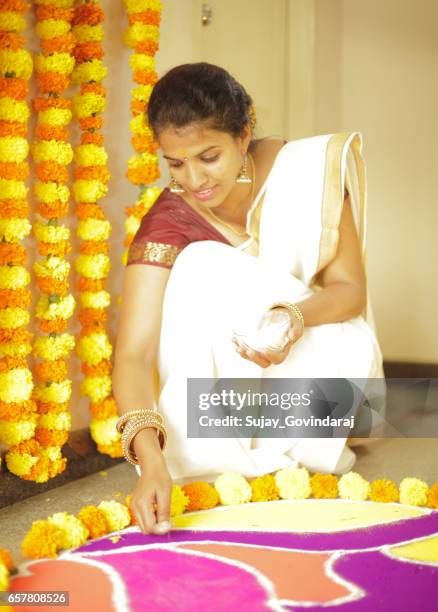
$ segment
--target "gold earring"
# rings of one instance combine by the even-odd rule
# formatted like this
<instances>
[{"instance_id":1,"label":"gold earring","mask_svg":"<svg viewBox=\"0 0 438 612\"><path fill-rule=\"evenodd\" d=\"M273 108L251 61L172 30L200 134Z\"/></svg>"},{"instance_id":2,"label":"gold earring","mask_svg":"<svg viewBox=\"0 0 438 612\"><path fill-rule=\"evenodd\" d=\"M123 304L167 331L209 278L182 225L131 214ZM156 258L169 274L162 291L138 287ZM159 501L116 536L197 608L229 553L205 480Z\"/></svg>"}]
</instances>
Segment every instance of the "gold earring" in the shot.
<instances>
[{"instance_id":1,"label":"gold earring","mask_svg":"<svg viewBox=\"0 0 438 612\"><path fill-rule=\"evenodd\" d=\"M248 175L247 166L247 161L248 157L246 153L245 154L241 169L238 176L237 175L236 182L239 183L251 183L252 181L251 177Z\"/></svg>"},{"instance_id":2,"label":"gold earring","mask_svg":"<svg viewBox=\"0 0 438 612\"><path fill-rule=\"evenodd\" d=\"M171 177L170 186L170 191L177 194L182 193L185 191L182 186L178 183L174 177Z\"/></svg>"}]
</instances>

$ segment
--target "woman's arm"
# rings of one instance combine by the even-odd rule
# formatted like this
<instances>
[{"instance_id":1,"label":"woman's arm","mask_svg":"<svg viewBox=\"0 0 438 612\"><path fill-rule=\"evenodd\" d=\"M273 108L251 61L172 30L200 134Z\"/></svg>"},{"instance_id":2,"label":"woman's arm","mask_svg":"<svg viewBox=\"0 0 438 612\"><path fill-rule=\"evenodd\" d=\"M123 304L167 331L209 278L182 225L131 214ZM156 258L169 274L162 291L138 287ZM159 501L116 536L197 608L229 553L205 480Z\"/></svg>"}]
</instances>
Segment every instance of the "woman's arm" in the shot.
<instances>
[{"instance_id":1,"label":"woman's arm","mask_svg":"<svg viewBox=\"0 0 438 612\"><path fill-rule=\"evenodd\" d=\"M153 375L159 344L164 293L170 271L163 267L137 264L128 266L125 271L119 324L116 341L115 362L112 378L114 395L120 415L134 409L143 409L150 410L154 408ZM142 530L147 533L152 532L162 533L168 529L169 525L161 530L158 524L169 523L171 480L160 447L155 429L149 428L140 431L134 439L133 447L141 469L141 476L132 497L132 507Z\"/></svg>"}]
</instances>

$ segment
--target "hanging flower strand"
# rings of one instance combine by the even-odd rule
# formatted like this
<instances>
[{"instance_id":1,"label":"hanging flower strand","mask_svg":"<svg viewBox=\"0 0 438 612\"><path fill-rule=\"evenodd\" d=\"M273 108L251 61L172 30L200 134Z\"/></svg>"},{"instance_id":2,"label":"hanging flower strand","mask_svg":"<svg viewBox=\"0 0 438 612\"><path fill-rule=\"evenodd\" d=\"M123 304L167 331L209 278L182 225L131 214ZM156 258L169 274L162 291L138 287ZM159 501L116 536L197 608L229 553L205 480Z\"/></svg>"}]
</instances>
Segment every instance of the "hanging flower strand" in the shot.
<instances>
[{"instance_id":1,"label":"hanging flower strand","mask_svg":"<svg viewBox=\"0 0 438 612\"><path fill-rule=\"evenodd\" d=\"M27 363L27 357L31 352L31 334L26 330L30 317L29 308L32 297L28 288L30 275L26 268L27 252L19 242L31 232L31 225L28 219L29 207L27 199L28 189L24 184L29 174L28 158L27 124L30 113L26 100L28 93L28 82L34 69L31 55L23 48L25 40L21 34L25 29L25 14L30 6L24 0L2 0L0 12L0 241L0 373L0 440L10 448L6 456L6 462L11 472L25 478L31 473L33 465L39 461L38 457L32 458L17 453L18 446L29 444L35 433L36 421L36 404L32 399L33 379Z\"/></svg>"},{"instance_id":2,"label":"hanging flower strand","mask_svg":"<svg viewBox=\"0 0 438 612\"><path fill-rule=\"evenodd\" d=\"M44 448L47 459L47 470L39 475L38 481L44 481L57 475L65 469L66 459L61 456L61 448L67 442L71 421L68 405L71 393L71 382L68 378L67 358L74 346L74 337L66 332L68 318L72 316L75 305L74 297L68 293L68 277L70 265L64 256L72 249L69 243L70 230L59 221L68 215L69 197L67 166L72 162L73 153L68 138L67 127L71 119L70 101L61 95L70 86L70 78L75 62L72 54L74 39L71 32L72 8L73 0L35 0L37 25L36 29L43 52L36 55L35 64L39 96L33 101L38 120L32 151L38 181L35 186L37 212L45 222L37 221L34 228L39 254L43 257L34 264L37 285L42 295L36 303L36 316L39 320L40 331L49 335L38 337L34 345L34 354L42 360L35 367L35 377L38 382L34 394L38 408L38 420L35 439Z\"/></svg>"},{"instance_id":3,"label":"hanging flower strand","mask_svg":"<svg viewBox=\"0 0 438 612\"><path fill-rule=\"evenodd\" d=\"M147 186L159 178L159 165L157 153L157 146L153 139L152 133L147 123L147 106L153 87L157 80L154 57L158 49L159 29L161 19L162 5L161 0L124 0L129 23L124 35L125 44L134 50L130 57L133 81L138 85L131 90L131 112L133 117L130 123L130 128L133 134L131 142L136 153L128 161L127 178L134 184L140 186L140 195L135 205L126 207L127 218L125 224L126 230L125 247L129 247L138 228L142 217L148 212L160 193L162 189ZM127 259L127 250L122 257L125 264Z\"/></svg>"},{"instance_id":4,"label":"hanging flower strand","mask_svg":"<svg viewBox=\"0 0 438 612\"><path fill-rule=\"evenodd\" d=\"M75 213L78 219L77 234L80 240L80 253L75 262L75 268L80 277L77 286L80 296L81 309L78 316L82 327L77 347L77 353L83 362L82 371L85 377L81 385L81 392L90 398L92 416L90 431L99 451L114 457L123 456L120 437L115 426L118 417L116 405L111 393L111 361L112 347L105 328L107 316L106 310L110 303L110 295L105 289L105 281L109 274L110 264L108 253L108 243L111 227L97 201L105 196L110 175L106 165L108 157L103 144L103 136L99 132L103 124L102 116L106 103L106 91L102 84L107 72L103 62L103 51L102 46L104 13L98 0L76 2L74 12L73 31L76 41L74 52L76 64L72 77L73 82L80 85L80 92L73 97L73 112L79 120L81 131L81 141L74 151L75 162L73 192L76 203Z\"/></svg>"}]
</instances>

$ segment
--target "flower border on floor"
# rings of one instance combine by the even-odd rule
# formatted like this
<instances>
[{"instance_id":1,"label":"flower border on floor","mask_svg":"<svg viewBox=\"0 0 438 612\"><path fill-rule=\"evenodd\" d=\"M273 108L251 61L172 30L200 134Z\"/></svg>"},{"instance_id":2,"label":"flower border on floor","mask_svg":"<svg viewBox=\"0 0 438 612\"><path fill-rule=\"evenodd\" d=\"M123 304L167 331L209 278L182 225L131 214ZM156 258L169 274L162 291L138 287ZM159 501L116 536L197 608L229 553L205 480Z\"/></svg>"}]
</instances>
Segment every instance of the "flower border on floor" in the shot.
<instances>
[{"instance_id":1,"label":"flower border on floor","mask_svg":"<svg viewBox=\"0 0 438 612\"><path fill-rule=\"evenodd\" d=\"M438 481L430 487L421 479L409 477L403 479L398 487L392 480L380 479L369 482L357 473L351 472L339 477L329 474L314 473L311 477L306 468L283 468L273 475L268 474L249 481L237 472L227 472L220 475L212 485L204 481L193 482L181 486L173 484L171 502L171 517L177 516L187 511L209 510L219 505L234 505L252 502L267 502L281 499L294 500L309 499L339 499L357 501L370 501L383 503L398 502L408 505L438 509ZM85 506L75 516L66 512L55 513L47 519L34 522L22 542L22 550L25 557L30 559L56 557L60 550L79 547L88 540L98 538L137 523L131 508L131 496L126 496L126 505L114 500L103 501L97 506ZM1 552L0 548L0 582L1 575Z\"/></svg>"}]
</instances>

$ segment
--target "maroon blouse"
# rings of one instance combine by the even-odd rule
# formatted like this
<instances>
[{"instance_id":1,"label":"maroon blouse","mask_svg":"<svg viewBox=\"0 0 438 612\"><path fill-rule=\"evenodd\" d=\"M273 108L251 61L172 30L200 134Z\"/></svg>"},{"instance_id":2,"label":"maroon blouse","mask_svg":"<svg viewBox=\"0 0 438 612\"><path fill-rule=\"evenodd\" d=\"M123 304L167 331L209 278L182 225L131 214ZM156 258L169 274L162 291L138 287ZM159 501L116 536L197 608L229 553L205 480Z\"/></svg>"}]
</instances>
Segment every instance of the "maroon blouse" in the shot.
<instances>
[{"instance_id":1,"label":"maroon blouse","mask_svg":"<svg viewBox=\"0 0 438 612\"><path fill-rule=\"evenodd\" d=\"M171 268L178 255L189 243L206 240L212 240L231 245L229 241L213 226L208 222L178 195L165 188L155 202L150 210L144 216L131 244L128 252L127 265L134 264L142 264L153 265L167 268Z\"/></svg>"}]
</instances>

